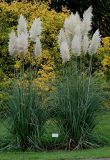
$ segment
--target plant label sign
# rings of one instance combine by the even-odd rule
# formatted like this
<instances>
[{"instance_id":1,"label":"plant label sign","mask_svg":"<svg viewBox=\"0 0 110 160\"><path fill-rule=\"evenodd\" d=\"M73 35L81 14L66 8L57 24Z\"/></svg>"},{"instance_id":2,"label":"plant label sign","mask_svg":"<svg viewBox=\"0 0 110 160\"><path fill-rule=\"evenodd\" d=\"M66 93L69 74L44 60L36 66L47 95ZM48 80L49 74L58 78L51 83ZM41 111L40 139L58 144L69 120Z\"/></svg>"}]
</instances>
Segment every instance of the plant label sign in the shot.
<instances>
[{"instance_id":1,"label":"plant label sign","mask_svg":"<svg viewBox=\"0 0 110 160\"><path fill-rule=\"evenodd\" d=\"M57 133L52 133L52 138L58 138L59 136L59 134Z\"/></svg>"}]
</instances>

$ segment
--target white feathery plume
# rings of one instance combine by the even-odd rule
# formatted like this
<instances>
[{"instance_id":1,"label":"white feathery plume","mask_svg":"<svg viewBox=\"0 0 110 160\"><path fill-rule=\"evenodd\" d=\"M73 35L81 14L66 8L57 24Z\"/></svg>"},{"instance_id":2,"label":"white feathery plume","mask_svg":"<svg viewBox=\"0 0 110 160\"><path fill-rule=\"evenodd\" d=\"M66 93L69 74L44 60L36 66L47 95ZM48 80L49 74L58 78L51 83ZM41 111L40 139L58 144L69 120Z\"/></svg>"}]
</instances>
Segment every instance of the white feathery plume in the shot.
<instances>
[{"instance_id":1,"label":"white feathery plume","mask_svg":"<svg viewBox=\"0 0 110 160\"><path fill-rule=\"evenodd\" d=\"M81 20L80 16L78 12L76 12L75 16L75 20L76 24L81 24Z\"/></svg>"},{"instance_id":2,"label":"white feathery plume","mask_svg":"<svg viewBox=\"0 0 110 160\"><path fill-rule=\"evenodd\" d=\"M58 35L58 41L59 47L63 41L66 41L66 36L63 28L62 27Z\"/></svg>"},{"instance_id":3,"label":"white feathery plume","mask_svg":"<svg viewBox=\"0 0 110 160\"><path fill-rule=\"evenodd\" d=\"M25 17L21 14L19 19L18 22L18 27L17 25L18 32L18 36L23 33L24 34L28 36L27 26L27 22Z\"/></svg>"},{"instance_id":4,"label":"white feathery plume","mask_svg":"<svg viewBox=\"0 0 110 160\"><path fill-rule=\"evenodd\" d=\"M36 42L37 37L41 35L42 29L41 22L40 18L36 18L33 23L30 30L30 37L33 42Z\"/></svg>"},{"instance_id":5,"label":"white feathery plume","mask_svg":"<svg viewBox=\"0 0 110 160\"><path fill-rule=\"evenodd\" d=\"M40 38L38 38L36 39L35 50L35 56L37 57L41 54L42 50L42 48Z\"/></svg>"},{"instance_id":6,"label":"white feathery plume","mask_svg":"<svg viewBox=\"0 0 110 160\"><path fill-rule=\"evenodd\" d=\"M89 39L87 34L85 34L82 41L82 50L84 54L86 54L88 50L89 44Z\"/></svg>"},{"instance_id":7,"label":"white feathery plume","mask_svg":"<svg viewBox=\"0 0 110 160\"><path fill-rule=\"evenodd\" d=\"M80 35L81 33L81 25L79 24L77 24L74 31L76 33L74 34Z\"/></svg>"},{"instance_id":8,"label":"white feathery plume","mask_svg":"<svg viewBox=\"0 0 110 160\"><path fill-rule=\"evenodd\" d=\"M73 16L74 18L74 14L72 12L71 15L67 18L66 18L64 22L64 27L67 35L68 33L68 35L72 34L72 30L73 28L71 20Z\"/></svg>"},{"instance_id":9,"label":"white feathery plume","mask_svg":"<svg viewBox=\"0 0 110 160\"><path fill-rule=\"evenodd\" d=\"M99 30L96 30L96 31L93 36L91 42L90 47L89 45L88 53L91 55L96 53L98 48L100 45L101 40L99 32Z\"/></svg>"},{"instance_id":10,"label":"white feathery plume","mask_svg":"<svg viewBox=\"0 0 110 160\"><path fill-rule=\"evenodd\" d=\"M26 34L23 33L19 35L17 39L18 47L18 53L22 53L28 50L28 38Z\"/></svg>"},{"instance_id":11,"label":"white feathery plume","mask_svg":"<svg viewBox=\"0 0 110 160\"><path fill-rule=\"evenodd\" d=\"M74 55L75 54L76 56L80 56L81 52L81 36L79 35L75 35L73 38L72 42L71 49Z\"/></svg>"},{"instance_id":12,"label":"white feathery plume","mask_svg":"<svg viewBox=\"0 0 110 160\"><path fill-rule=\"evenodd\" d=\"M60 52L63 63L64 63L70 60L70 56L69 49L68 45L66 41L65 41L61 43L60 48Z\"/></svg>"},{"instance_id":13,"label":"white feathery plume","mask_svg":"<svg viewBox=\"0 0 110 160\"><path fill-rule=\"evenodd\" d=\"M66 37L66 41L69 47L70 48L71 48L72 36L73 35L67 35Z\"/></svg>"},{"instance_id":14,"label":"white feathery plume","mask_svg":"<svg viewBox=\"0 0 110 160\"><path fill-rule=\"evenodd\" d=\"M17 37L14 31L12 30L10 34L9 35L9 39L8 48L10 55L12 55L16 53L18 48L17 43Z\"/></svg>"},{"instance_id":15,"label":"white feathery plume","mask_svg":"<svg viewBox=\"0 0 110 160\"><path fill-rule=\"evenodd\" d=\"M80 24L81 22L79 14L76 12L76 14L71 13L71 15L67 18L65 20L64 25L65 31L67 34L71 34L74 35L74 32L76 25Z\"/></svg>"},{"instance_id":16,"label":"white feathery plume","mask_svg":"<svg viewBox=\"0 0 110 160\"><path fill-rule=\"evenodd\" d=\"M88 33L91 29L92 21L93 14L92 13L92 7L90 7L84 12L83 17L83 19L81 24L82 34L84 35Z\"/></svg>"}]
</instances>

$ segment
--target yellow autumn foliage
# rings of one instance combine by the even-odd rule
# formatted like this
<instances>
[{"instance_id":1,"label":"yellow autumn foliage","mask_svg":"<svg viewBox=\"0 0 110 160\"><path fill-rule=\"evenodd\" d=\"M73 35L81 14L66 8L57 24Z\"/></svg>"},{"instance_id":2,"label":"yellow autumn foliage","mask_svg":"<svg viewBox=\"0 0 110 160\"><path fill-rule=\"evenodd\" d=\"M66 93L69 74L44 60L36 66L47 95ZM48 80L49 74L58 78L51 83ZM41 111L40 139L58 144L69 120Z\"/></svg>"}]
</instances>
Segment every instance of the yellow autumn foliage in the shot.
<instances>
[{"instance_id":1,"label":"yellow autumn foliage","mask_svg":"<svg viewBox=\"0 0 110 160\"><path fill-rule=\"evenodd\" d=\"M99 49L99 56L101 56L101 60L102 68L103 71L107 71L107 73L109 69L110 71L110 37L106 37L102 39L102 45Z\"/></svg>"},{"instance_id":2,"label":"yellow autumn foliage","mask_svg":"<svg viewBox=\"0 0 110 160\"><path fill-rule=\"evenodd\" d=\"M105 52L108 53L110 52L110 37L106 37L102 39L102 47L99 48L99 52L102 53L102 52L105 53Z\"/></svg>"},{"instance_id":3,"label":"yellow autumn foliage","mask_svg":"<svg viewBox=\"0 0 110 160\"><path fill-rule=\"evenodd\" d=\"M37 88L41 89L43 91L53 91L55 89L52 85L52 80L53 82L56 76L55 75L54 67L55 67L54 59L51 55L48 50L44 50L38 60L38 65L40 65L40 67L41 67L37 73L37 77L34 81L35 85L36 83Z\"/></svg>"},{"instance_id":4,"label":"yellow autumn foliage","mask_svg":"<svg viewBox=\"0 0 110 160\"><path fill-rule=\"evenodd\" d=\"M5 28L3 27L1 33L4 34L0 38L2 37L3 45L1 49L0 47L0 50L3 54L7 56L8 48L8 35L11 30L14 29L16 30L18 18L19 18L20 14L23 14L26 18L28 22L28 28L29 30L32 23L35 18L40 17L42 21L43 31L41 39L43 50L42 56L37 60L32 58L30 59L30 55L28 54L25 55L25 62L27 65L29 61L31 61L32 65L40 68L36 74L37 78L34 80L37 86L45 90L51 90L52 88L50 81L55 78L55 73L54 69L57 64L55 63L59 63L60 55L59 57L57 42L57 36L59 31L63 25L64 19L68 16L69 12L69 11L65 9L60 13L58 13L53 10L49 8L48 3L42 2L32 2L34 3L28 2L20 2L14 1L10 4L5 2L0 2L0 24L3 26L5 25ZM15 64L14 66L16 70L20 70L20 65L21 63L19 59L17 59ZM3 51L3 47L7 49ZM5 33L7 35L4 37ZM6 29L7 26L7 31Z\"/></svg>"}]
</instances>

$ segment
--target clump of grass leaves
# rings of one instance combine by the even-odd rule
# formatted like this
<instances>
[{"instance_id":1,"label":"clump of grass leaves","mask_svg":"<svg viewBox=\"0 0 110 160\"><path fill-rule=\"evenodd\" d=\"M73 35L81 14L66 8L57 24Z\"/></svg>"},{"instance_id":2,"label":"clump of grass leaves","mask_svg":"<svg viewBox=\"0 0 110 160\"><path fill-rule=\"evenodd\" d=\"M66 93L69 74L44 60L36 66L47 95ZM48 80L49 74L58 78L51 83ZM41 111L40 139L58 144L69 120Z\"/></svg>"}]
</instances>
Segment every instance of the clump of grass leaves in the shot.
<instances>
[{"instance_id":1,"label":"clump of grass leaves","mask_svg":"<svg viewBox=\"0 0 110 160\"><path fill-rule=\"evenodd\" d=\"M92 77L86 76L88 75L84 73L82 74L79 72L76 73L74 70L70 72L71 68L66 67L66 71L63 71L63 76L60 76L59 80L56 82L56 86L57 90L54 96L55 96L55 100L54 104L55 108L54 107L56 117L59 123L67 138L66 139L66 147L69 149L77 148L76 149L92 147L101 145L100 144L99 139L94 136L93 131L97 123L96 118L99 113L101 110L101 104L102 100L100 87L99 86L96 82L93 76Z\"/></svg>"},{"instance_id":2,"label":"clump of grass leaves","mask_svg":"<svg viewBox=\"0 0 110 160\"><path fill-rule=\"evenodd\" d=\"M22 81L20 77L20 83L19 80L14 81L11 87L9 92L10 94L10 96L7 102L8 108L9 106L8 121L9 126L8 128L10 132L10 135L12 135L13 139L10 143L13 143L14 141L14 145L18 148L23 150L30 149L35 149L40 150L42 145L41 144L40 138L41 138L43 131L43 127L47 119L47 114L46 107L44 110L43 105L43 99L41 95L36 90L31 80L27 81L25 85L25 81Z\"/></svg>"}]
</instances>

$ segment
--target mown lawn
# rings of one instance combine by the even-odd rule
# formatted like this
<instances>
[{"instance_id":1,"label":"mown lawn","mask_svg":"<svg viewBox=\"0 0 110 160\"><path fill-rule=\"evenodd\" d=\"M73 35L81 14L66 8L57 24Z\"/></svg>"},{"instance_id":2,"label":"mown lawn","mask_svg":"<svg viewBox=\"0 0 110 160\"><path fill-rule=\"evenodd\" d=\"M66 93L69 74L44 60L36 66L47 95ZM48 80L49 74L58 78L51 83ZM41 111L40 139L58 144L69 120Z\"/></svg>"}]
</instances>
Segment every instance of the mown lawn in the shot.
<instances>
[{"instance_id":1,"label":"mown lawn","mask_svg":"<svg viewBox=\"0 0 110 160\"><path fill-rule=\"evenodd\" d=\"M105 139L109 142L110 142L110 112L105 112L100 116L98 118L98 123L99 123L96 128L96 130L95 128L96 132L104 136Z\"/></svg>"},{"instance_id":2,"label":"mown lawn","mask_svg":"<svg viewBox=\"0 0 110 160\"><path fill-rule=\"evenodd\" d=\"M0 160L66 160L83 159L100 158L106 158L104 157L109 158L110 156L110 147L103 147L105 148L91 149L92 150L77 151L63 152L65 151L58 152L60 151L56 152L39 152L41 153L30 152L20 153L22 152L14 153L15 152L10 153L4 152L5 153L0 153Z\"/></svg>"},{"instance_id":3,"label":"mown lawn","mask_svg":"<svg viewBox=\"0 0 110 160\"><path fill-rule=\"evenodd\" d=\"M55 152L57 151L51 152L24 152L26 153L20 152L1 152L0 155L0 160L66 160L83 159L100 158L110 158L110 147L105 146L105 147L102 148L92 149L80 151L61 151ZM101 133L109 143L110 141L110 112L106 112L98 118L98 121L99 123L96 128L96 133ZM0 136L3 136L7 131L2 122L0 122Z\"/></svg>"}]
</instances>

